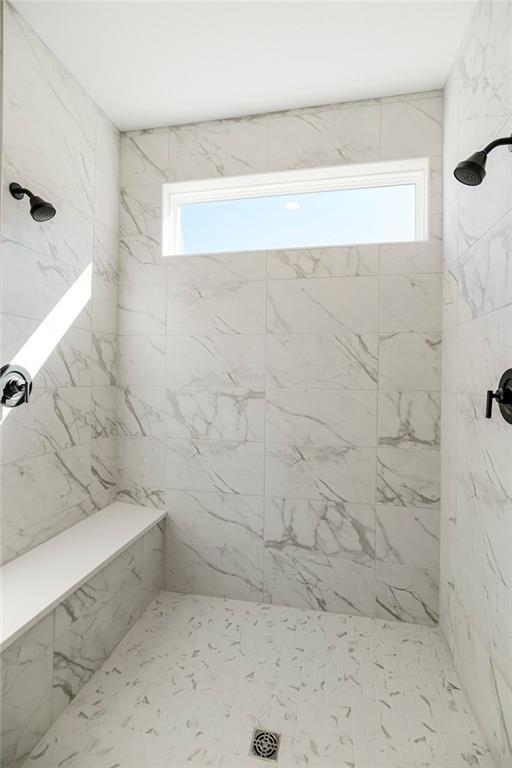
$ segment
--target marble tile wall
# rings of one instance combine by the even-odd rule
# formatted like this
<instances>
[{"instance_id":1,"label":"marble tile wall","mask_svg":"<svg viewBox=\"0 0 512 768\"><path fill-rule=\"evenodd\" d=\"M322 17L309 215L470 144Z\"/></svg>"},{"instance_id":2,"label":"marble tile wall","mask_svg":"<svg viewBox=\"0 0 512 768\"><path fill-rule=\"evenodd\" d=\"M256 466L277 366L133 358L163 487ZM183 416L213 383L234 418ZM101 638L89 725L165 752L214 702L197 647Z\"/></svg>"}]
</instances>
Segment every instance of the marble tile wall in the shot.
<instances>
[{"instance_id":1,"label":"marble tile wall","mask_svg":"<svg viewBox=\"0 0 512 768\"><path fill-rule=\"evenodd\" d=\"M0 761L2 768L19 768L37 742L113 650L163 586L163 548L164 544L163 523L154 527L65 600L1 654L1 754Z\"/></svg>"},{"instance_id":2,"label":"marble tile wall","mask_svg":"<svg viewBox=\"0 0 512 768\"><path fill-rule=\"evenodd\" d=\"M121 144L120 281L119 299L118 398L120 493L123 499L167 507L166 584L172 590L272 602L278 604L430 623L437 621L441 331L442 97L437 91L371 101L123 134ZM161 258L160 227L162 182L411 156L431 157L431 241L425 243Z\"/></svg>"},{"instance_id":3,"label":"marble tile wall","mask_svg":"<svg viewBox=\"0 0 512 768\"><path fill-rule=\"evenodd\" d=\"M52 336L49 354L35 378L31 404L11 410L1 428L2 495L1 540L1 561L5 563L111 502L116 497L117 481L115 434L116 335L117 331L119 132L12 7L4 3L4 32L5 50L3 80L2 231L1 364L8 363L34 333L41 332L42 321L92 262L92 277L87 286L86 306L69 327L64 323ZM40 225L30 218L27 201L15 201L8 192L9 182L18 181L54 203L58 213L52 221ZM47 333L37 346L46 343Z\"/></svg>"},{"instance_id":4,"label":"marble tile wall","mask_svg":"<svg viewBox=\"0 0 512 768\"><path fill-rule=\"evenodd\" d=\"M512 528L512 428L496 413L491 421L484 419L485 390L496 388L502 372L512 366L512 155L504 148L489 155L486 178L480 187L463 187L453 179L452 171L457 162L485 145L495 137L512 134L512 5L508 2L480 2L477 7L448 80L444 96L445 114L445 202L443 320L444 330L442 434L441 572L441 625L449 643L460 676L498 768L508 768L512 763Z\"/></svg>"}]
</instances>

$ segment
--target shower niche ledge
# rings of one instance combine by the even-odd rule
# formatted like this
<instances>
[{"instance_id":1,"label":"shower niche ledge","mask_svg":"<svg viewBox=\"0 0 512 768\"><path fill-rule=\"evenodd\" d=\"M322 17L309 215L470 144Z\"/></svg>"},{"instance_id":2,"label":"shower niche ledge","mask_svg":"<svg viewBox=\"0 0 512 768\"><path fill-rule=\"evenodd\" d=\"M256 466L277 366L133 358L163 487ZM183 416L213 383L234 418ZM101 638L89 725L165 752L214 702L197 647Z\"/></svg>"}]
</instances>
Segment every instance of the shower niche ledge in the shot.
<instances>
[{"instance_id":1,"label":"shower niche ledge","mask_svg":"<svg viewBox=\"0 0 512 768\"><path fill-rule=\"evenodd\" d=\"M0 638L0 652L4 650L57 606L112 561L161 522L165 516L165 512L153 508L116 502L77 524L0 568L0 580L2 600L2 622Z\"/></svg>"}]
</instances>

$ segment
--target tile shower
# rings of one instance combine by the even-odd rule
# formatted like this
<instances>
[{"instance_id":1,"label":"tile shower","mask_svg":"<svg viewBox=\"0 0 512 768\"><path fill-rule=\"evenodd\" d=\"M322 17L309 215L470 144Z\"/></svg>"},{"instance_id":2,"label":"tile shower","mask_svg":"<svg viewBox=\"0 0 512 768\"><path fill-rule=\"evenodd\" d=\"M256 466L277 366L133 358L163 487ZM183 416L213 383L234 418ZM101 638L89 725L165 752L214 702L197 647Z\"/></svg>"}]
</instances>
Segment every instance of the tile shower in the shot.
<instances>
[{"instance_id":1,"label":"tile shower","mask_svg":"<svg viewBox=\"0 0 512 768\"><path fill-rule=\"evenodd\" d=\"M127 499L150 500L167 508L166 587L172 590L269 602L298 607L434 623L438 614L440 357L441 331L442 96L438 92L235 120L124 134L121 140L120 284L118 333L120 493ZM426 243L160 258L161 182L412 156L431 158L431 241Z\"/></svg>"},{"instance_id":2,"label":"tile shower","mask_svg":"<svg viewBox=\"0 0 512 768\"><path fill-rule=\"evenodd\" d=\"M4 5L2 205L2 362L13 358L59 299L92 263L91 297L35 377L31 406L14 410L1 428L2 500L2 563L8 563L117 500L167 510L165 529L156 528L2 654L2 767L35 766L248 765L249 726L274 724L284 734L280 765L408 767L510 766L512 759L512 704L509 545L511 536L510 431L504 421L482 421L483 395L510 363L512 156L490 157L486 187L463 188L450 177L456 162L495 136L512 133L512 11L509 3L479 3L444 90L121 134L17 13ZM412 157L431 159L429 242L161 258L161 184L175 181ZM59 215L42 229L5 190L13 179L34 187L55 202ZM491 39L483 80L476 47L482 37ZM170 702L163 678L188 694ZM309 730L314 712L319 713L313 749ZM492 262L501 264L497 281L488 278ZM214 717L211 697L225 696Z\"/></svg>"}]
</instances>

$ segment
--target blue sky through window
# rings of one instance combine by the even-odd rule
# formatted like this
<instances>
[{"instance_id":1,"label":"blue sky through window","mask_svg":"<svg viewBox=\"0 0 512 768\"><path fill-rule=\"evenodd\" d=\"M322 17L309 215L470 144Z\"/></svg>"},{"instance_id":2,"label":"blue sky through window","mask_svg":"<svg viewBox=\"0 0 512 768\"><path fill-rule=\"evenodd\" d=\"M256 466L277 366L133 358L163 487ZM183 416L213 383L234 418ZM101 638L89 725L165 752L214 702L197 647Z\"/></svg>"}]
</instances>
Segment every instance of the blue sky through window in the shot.
<instances>
[{"instance_id":1,"label":"blue sky through window","mask_svg":"<svg viewBox=\"0 0 512 768\"><path fill-rule=\"evenodd\" d=\"M415 184L391 186L350 189L268 197L256 197L181 205L181 253L186 254L316 247L366 243L411 241L415 239Z\"/></svg>"}]
</instances>

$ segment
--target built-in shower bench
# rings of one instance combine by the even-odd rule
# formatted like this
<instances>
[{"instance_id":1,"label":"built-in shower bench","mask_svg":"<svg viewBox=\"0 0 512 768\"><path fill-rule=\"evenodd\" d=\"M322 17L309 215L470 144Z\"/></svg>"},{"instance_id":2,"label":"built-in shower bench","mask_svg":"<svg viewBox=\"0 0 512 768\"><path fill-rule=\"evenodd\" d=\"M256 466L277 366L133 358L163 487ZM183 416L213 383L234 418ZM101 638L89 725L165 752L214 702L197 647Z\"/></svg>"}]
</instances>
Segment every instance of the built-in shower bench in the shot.
<instances>
[{"instance_id":1,"label":"built-in shower bench","mask_svg":"<svg viewBox=\"0 0 512 768\"><path fill-rule=\"evenodd\" d=\"M0 652L4 650L109 564L157 525L165 516L165 512L152 508L116 502L66 530L0 568L0 578L2 598L1 611ZM141 567L151 567L151 563L144 563Z\"/></svg>"}]
</instances>

